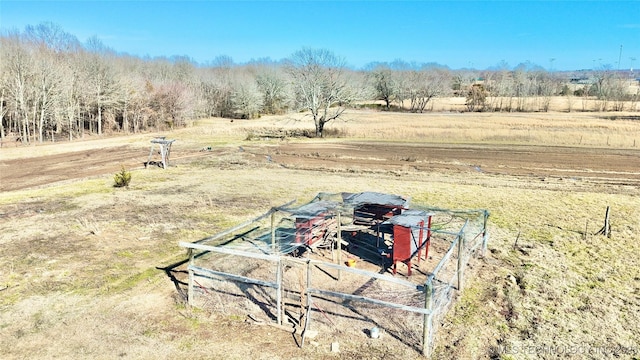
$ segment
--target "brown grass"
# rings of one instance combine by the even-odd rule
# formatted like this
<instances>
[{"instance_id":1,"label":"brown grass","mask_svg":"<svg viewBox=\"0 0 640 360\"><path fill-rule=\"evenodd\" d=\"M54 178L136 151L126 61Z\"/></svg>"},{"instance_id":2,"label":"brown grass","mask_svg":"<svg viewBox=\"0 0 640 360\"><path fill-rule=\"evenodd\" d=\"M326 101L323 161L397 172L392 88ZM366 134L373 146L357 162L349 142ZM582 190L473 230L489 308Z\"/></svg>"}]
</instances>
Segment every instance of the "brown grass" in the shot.
<instances>
[{"instance_id":1,"label":"brown grass","mask_svg":"<svg viewBox=\"0 0 640 360\"><path fill-rule=\"evenodd\" d=\"M351 333L320 334L314 345L297 348L290 334L245 323L246 313L219 313L187 308L172 280L160 269L186 257L178 242L198 240L294 198L307 202L319 191L379 191L411 195L415 203L452 208L486 208L491 211L489 255L471 267L466 288L440 326L434 359L500 358L505 359L566 358L568 348L583 352L569 355L574 358L638 358L640 314L639 260L640 210L637 187L614 192L602 184L453 172L422 173L408 169L400 176L391 172L358 170L333 171L288 169L238 150L251 129L276 128L311 128L311 124L300 116L278 116L249 121L211 119L166 135L180 140L174 145L195 151L207 146L225 147L231 150L219 156L178 158L170 169L134 169L129 189L112 188L112 174L36 189L0 193L0 345L3 359L42 358L177 358L181 359L374 358L397 359L420 358L418 352L388 338L379 343ZM583 113L492 114L402 114L350 111L345 121L332 124L346 137L323 140L337 142L355 139L473 143L477 142L632 148L635 139L640 147L640 121L602 119L613 114ZM98 148L106 142L132 143L147 152L149 135L34 147L41 153ZM606 206L611 206L612 238L591 235L601 226ZM1 149L2 158L28 158L34 155L33 147ZM281 141L319 141L304 139L269 140L253 139L251 145L270 147ZM341 354L331 354L328 350L331 342L340 341Z\"/></svg>"}]
</instances>

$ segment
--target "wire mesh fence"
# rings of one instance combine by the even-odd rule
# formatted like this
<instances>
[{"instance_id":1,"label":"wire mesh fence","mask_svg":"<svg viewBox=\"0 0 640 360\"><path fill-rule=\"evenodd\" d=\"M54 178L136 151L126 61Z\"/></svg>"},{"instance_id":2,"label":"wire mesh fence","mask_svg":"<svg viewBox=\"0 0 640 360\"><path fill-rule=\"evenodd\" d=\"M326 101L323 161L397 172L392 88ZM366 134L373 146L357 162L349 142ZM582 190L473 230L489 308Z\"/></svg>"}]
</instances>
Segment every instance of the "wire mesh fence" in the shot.
<instances>
[{"instance_id":1,"label":"wire mesh fence","mask_svg":"<svg viewBox=\"0 0 640 360\"><path fill-rule=\"evenodd\" d=\"M298 331L302 338L300 345L304 345L305 335L311 329L328 333L365 332L374 327L382 329L393 338L429 356L433 348L437 329L457 293L463 289L464 269L474 256L486 249L488 210L457 211L428 207L410 207L425 220L412 224L389 221L409 210L408 201L401 197L367 192L358 199L367 201L367 208L360 202L350 202L354 194L320 194L309 203L295 207L290 203L272 209L258 217L218 234L193 243L179 243L189 250L188 297L191 305L218 310L232 308L237 311L268 318L266 321ZM406 260L398 261L395 255L399 233L393 229L398 223L409 229L410 254ZM396 261L400 264L397 276L391 273L392 266L396 271Z\"/></svg>"}]
</instances>

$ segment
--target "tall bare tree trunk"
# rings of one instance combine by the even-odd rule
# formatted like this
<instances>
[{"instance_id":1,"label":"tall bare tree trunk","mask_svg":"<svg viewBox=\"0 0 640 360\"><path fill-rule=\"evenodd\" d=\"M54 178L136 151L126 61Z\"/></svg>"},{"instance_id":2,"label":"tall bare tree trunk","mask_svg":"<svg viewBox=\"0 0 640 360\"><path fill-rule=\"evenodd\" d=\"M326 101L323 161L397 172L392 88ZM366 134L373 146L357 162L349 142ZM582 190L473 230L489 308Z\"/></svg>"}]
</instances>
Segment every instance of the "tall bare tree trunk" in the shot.
<instances>
[{"instance_id":1,"label":"tall bare tree trunk","mask_svg":"<svg viewBox=\"0 0 640 360\"><path fill-rule=\"evenodd\" d=\"M22 143L29 142L29 137L28 118L26 117L24 117L22 121L22 130L21 139Z\"/></svg>"},{"instance_id":2,"label":"tall bare tree trunk","mask_svg":"<svg viewBox=\"0 0 640 360\"><path fill-rule=\"evenodd\" d=\"M43 95L41 107L40 112L40 116L38 126L39 142L42 143L43 141L43 129L44 125L45 109L45 105L47 100L46 97L46 91L43 85Z\"/></svg>"},{"instance_id":3,"label":"tall bare tree trunk","mask_svg":"<svg viewBox=\"0 0 640 360\"><path fill-rule=\"evenodd\" d=\"M124 130L124 132L128 134L129 133L127 109L127 100L125 99L123 111L123 119L122 130Z\"/></svg>"},{"instance_id":4,"label":"tall bare tree trunk","mask_svg":"<svg viewBox=\"0 0 640 360\"><path fill-rule=\"evenodd\" d=\"M0 95L0 143L4 142L5 137L4 118L5 113L4 106L4 89L2 89L2 93Z\"/></svg>"},{"instance_id":5,"label":"tall bare tree trunk","mask_svg":"<svg viewBox=\"0 0 640 360\"><path fill-rule=\"evenodd\" d=\"M33 108L33 126L32 128L33 134L31 137L32 141L34 141L35 142L37 138L37 122L38 118L37 113L37 102L34 101Z\"/></svg>"},{"instance_id":6,"label":"tall bare tree trunk","mask_svg":"<svg viewBox=\"0 0 640 360\"><path fill-rule=\"evenodd\" d=\"M102 104L98 103L98 110L97 125L97 129L98 135L102 135L102 112L101 105Z\"/></svg>"},{"instance_id":7,"label":"tall bare tree trunk","mask_svg":"<svg viewBox=\"0 0 640 360\"><path fill-rule=\"evenodd\" d=\"M67 113L68 121L69 129L68 127L69 137L69 141L73 141L73 125L75 117L74 115L75 113L75 107L72 103L67 106Z\"/></svg>"}]
</instances>

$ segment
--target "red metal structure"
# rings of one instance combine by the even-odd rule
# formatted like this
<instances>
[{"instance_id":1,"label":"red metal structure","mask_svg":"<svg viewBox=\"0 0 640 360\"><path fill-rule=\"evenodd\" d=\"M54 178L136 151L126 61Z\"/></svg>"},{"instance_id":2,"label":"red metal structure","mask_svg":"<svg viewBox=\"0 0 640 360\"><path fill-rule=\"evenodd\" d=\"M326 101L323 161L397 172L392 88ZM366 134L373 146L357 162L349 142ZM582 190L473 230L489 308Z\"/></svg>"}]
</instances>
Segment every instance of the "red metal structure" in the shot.
<instances>
[{"instance_id":1,"label":"red metal structure","mask_svg":"<svg viewBox=\"0 0 640 360\"><path fill-rule=\"evenodd\" d=\"M431 223L432 215L418 210L406 210L403 214L392 217L389 221L393 226L393 273L396 274L397 268L397 262L400 261L406 264L408 268L407 275L411 277L411 261L417 254L420 263L422 249L425 248L425 260L428 259L428 249L430 244L431 232Z\"/></svg>"}]
</instances>

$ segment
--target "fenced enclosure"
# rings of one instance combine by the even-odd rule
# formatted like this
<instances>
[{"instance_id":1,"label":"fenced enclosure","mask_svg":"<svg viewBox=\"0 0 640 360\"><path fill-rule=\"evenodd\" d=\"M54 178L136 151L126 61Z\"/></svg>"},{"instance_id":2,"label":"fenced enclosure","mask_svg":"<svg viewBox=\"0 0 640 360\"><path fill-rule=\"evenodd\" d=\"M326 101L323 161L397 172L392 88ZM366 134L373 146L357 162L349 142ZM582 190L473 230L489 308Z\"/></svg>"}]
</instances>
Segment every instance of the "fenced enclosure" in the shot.
<instances>
[{"instance_id":1,"label":"fenced enclosure","mask_svg":"<svg viewBox=\"0 0 640 360\"><path fill-rule=\"evenodd\" d=\"M349 194L321 194L308 203L292 207L293 202L274 208L259 216L220 233L193 243L181 242L180 246L188 249L188 301L190 305L219 311L244 312L254 320L284 329L298 335L300 347L304 345L309 334L322 333L337 337L374 328L383 329L386 334L428 356L432 351L437 328L457 292L461 291L464 283L464 269L473 256L485 251L488 239L487 224L488 210L457 211L423 206L409 206L409 201L399 196L373 193ZM393 218L416 210L429 215L428 220L412 225L402 224L412 228L409 234L429 234L415 239L408 261L402 261L396 275L391 273L394 257ZM364 213L363 209L380 211Z\"/></svg>"}]
</instances>

